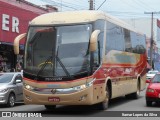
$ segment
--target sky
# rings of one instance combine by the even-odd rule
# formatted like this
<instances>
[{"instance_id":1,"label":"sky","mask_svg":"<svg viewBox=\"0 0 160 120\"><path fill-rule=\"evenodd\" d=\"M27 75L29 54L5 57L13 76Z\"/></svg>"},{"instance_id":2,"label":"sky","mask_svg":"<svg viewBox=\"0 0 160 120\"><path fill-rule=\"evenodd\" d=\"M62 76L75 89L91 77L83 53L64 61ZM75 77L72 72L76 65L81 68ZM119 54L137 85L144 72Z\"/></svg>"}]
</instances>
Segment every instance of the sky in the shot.
<instances>
[{"instance_id":1,"label":"sky","mask_svg":"<svg viewBox=\"0 0 160 120\"><path fill-rule=\"evenodd\" d=\"M156 13L158 14L154 14L154 18L159 18L160 20L160 13L157 13L160 12L160 0L93 0L94 2L95 10L97 10L97 9L102 11L107 12L112 15L121 18L132 18L151 17L151 14L143 14L146 12L158 12ZM89 0L26 0L33 3L37 5L41 5L42 6L47 4L52 5L58 8L59 11L63 11L80 10L85 10L89 9ZM102 4L103 3L105 4Z\"/></svg>"}]
</instances>

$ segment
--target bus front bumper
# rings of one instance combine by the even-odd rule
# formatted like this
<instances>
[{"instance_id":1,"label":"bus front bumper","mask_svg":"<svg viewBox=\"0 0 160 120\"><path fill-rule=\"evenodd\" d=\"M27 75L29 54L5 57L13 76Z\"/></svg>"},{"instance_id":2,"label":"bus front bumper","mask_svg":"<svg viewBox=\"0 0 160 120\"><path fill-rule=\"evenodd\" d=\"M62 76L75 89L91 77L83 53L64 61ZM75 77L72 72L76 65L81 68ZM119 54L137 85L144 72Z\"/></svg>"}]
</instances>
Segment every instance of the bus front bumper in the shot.
<instances>
[{"instance_id":1,"label":"bus front bumper","mask_svg":"<svg viewBox=\"0 0 160 120\"><path fill-rule=\"evenodd\" d=\"M28 90L24 88L24 100L25 104L31 104L48 105L89 105L93 104L93 86L91 86L83 90L69 94L44 94L38 93Z\"/></svg>"}]
</instances>

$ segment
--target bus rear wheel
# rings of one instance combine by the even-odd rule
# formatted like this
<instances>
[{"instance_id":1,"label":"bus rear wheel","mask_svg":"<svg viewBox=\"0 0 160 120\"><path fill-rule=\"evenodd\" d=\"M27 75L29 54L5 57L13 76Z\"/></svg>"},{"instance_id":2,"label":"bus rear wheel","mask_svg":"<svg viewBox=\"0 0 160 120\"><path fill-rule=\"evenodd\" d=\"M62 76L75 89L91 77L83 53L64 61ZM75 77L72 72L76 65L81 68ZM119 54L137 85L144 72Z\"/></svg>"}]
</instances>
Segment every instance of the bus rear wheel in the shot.
<instances>
[{"instance_id":1,"label":"bus rear wheel","mask_svg":"<svg viewBox=\"0 0 160 120\"><path fill-rule=\"evenodd\" d=\"M54 110L56 107L56 105L44 105L47 110Z\"/></svg>"}]
</instances>

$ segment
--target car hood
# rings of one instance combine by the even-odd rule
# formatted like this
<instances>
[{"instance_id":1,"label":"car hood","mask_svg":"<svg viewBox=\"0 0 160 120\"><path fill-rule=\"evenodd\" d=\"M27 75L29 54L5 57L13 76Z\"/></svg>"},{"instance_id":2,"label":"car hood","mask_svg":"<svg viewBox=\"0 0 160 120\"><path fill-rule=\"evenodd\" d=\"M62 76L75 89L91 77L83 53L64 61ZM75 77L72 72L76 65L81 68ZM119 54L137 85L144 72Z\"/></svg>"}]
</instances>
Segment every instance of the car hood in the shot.
<instances>
[{"instance_id":1,"label":"car hood","mask_svg":"<svg viewBox=\"0 0 160 120\"><path fill-rule=\"evenodd\" d=\"M155 74L147 74L147 76L151 76L149 77L155 76Z\"/></svg>"},{"instance_id":2,"label":"car hood","mask_svg":"<svg viewBox=\"0 0 160 120\"><path fill-rule=\"evenodd\" d=\"M0 83L0 89L1 89L5 88L9 85L5 83Z\"/></svg>"},{"instance_id":3,"label":"car hood","mask_svg":"<svg viewBox=\"0 0 160 120\"><path fill-rule=\"evenodd\" d=\"M149 88L160 90L160 83L150 83L148 87Z\"/></svg>"}]
</instances>

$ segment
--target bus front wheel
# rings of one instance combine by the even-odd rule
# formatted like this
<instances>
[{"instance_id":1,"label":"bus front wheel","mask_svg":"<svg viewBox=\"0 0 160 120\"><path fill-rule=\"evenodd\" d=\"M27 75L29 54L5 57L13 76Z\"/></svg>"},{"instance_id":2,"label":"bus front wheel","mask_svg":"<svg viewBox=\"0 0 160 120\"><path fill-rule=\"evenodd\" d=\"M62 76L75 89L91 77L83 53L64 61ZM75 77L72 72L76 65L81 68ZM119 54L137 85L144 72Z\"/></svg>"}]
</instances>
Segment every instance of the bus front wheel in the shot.
<instances>
[{"instance_id":1,"label":"bus front wheel","mask_svg":"<svg viewBox=\"0 0 160 120\"><path fill-rule=\"evenodd\" d=\"M47 110L54 110L56 107L56 105L44 105Z\"/></svg>"},{"instance_id":2,"label":"bus front wheel","mask_svg":"<svg viewBox=\"0 0 160 120\"><path fill-rule=\"evenodd\" d=\"M107 86L106 91L106 96L104 101L100 103L96 104L98 105L98 109L101 110L106 110L108 108L109 100L109 94L110 94Z\"/></svg>"}]
</instances>

